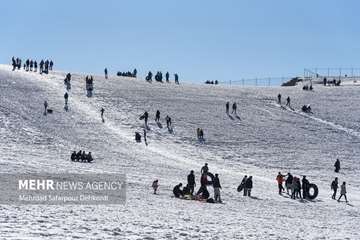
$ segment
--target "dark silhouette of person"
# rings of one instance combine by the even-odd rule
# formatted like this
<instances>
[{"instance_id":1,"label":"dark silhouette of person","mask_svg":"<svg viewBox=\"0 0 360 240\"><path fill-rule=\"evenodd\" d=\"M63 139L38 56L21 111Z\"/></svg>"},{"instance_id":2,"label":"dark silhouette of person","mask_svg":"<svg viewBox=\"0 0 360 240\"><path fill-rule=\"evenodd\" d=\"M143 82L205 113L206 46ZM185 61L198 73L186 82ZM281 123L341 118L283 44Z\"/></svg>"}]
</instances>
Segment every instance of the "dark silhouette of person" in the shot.
<instances>
[{"instance_id":1,"label":"dark silhouette of person","mask_svg":"<svg viewBox=\"0 0 360 240\"><path fill-rule=\"evenodd\" d=\"M335 178L332 182L331 184L331 188L333 191L332 199L334 199L335 201L338 187L338 179L336 176Z\"/></svg>"},{"instance_id":2,"label":"dark silhouette of person","mask_svg":"<svg viewBox=\"0 0 360 240\"><path fill-rule=\"evenodd\" d=\"M348 202L346 194L347 193L346 188L346 182L343 182L343 183L340 188L340 196L338 200L336 201L340 202L340 200L342 197L343 196L345 197L346 203Z\"/></svg>"},{"instance_id":3,"label":"dark silhouette of person","mask_svg":"<svg viewBox=\"0 0 360 240\"><path fill-rule=\"evenodd\" d=\"M205 174L209 171L208 164L209 163L205 163L203 167L201 169L201 174Z\"/></svg>"},{"instance_id":4,"label":"dark silhouette of person","mask_svg":"<svg viewBox=\"0 0 360 240\"><path fill-rule=\"evenodd\" d=\"M340 169L340 161L341 160L337 159L334 165L335 169L335 172L338 173Z\"/></svg>"},{"instance_id":5,"label":"dark silhouette of person","mask_svg":"<svg viewBox=\"0 0 360 240\"><path fill-rule=\"evenodd\" d=\"M108 71L106 67L104 70L105 75L105 79L108 79Z\"/></svg>"},{"instance_id":6,"label":"dark silhouette of person","mask_svg":"<svg viewBox=\"0 0 360 240\"><path fill-rule=\"evenodd\" d=\"M288 95L287 100L286 106L289 106L290 108L290 102L291 100L289 96Z\"/></svg>"},{"instance_id":7,"label":"dark silhouette of person","mask_svg":"<svg viewBox=\"0 0 360 240\"><path fill-rule=\"evenodd\" d=\"M53 66L54 64L52 60L51 60L49 64L49 70L51 70L52 72Z\"/></svg>"},{"instance_id":8,"label":"dark silhouette of person","mask_svg":"<svg viewBox=\"0 0 360 240\"><path fill-rule=\"evenodd\" d=\"M310 184L308 180L307 181L306 176L303 176L302 181L303 199L304 198L305 200L308 196L309 188L309 184Z\"/></svg>"},{"instance_id":9,"label":"dark silhouette of person","mask_svg":"<svg viewBox=\"0 0 360 240\"><path fill-rule=\"evenodd\" d=\"M169 72L166 72L165 76L167 84L168 82L169 84L169 78L170 76Z\"/></svg>"},{"instance_id":10,"label":"dark silhouette of person","mask_svg":"<svg viewBox=\"0 0 360 240\"><path fill-rule=\"evenodd\" d=\"M190 173L187 177L187 184L189 188L191 196L192 194L193 196L195 185L196 187L195 178L194 172L192 169Z\"/></svg>"},{"instance_id":11,"label":"dark silhouette of person","mask_svg":"<svg viewBox=\"0 0 360 240\"><path fill-rule=\"evenodd\" d=\"M156 114L155 121L158 122L160 121L160 111L158 110L157 109Z\"/></svg>"},{"instance_id":12,"label":"dark silhouette of person","mask_svg":"<svg viewBox=\"0 0 360 240\"><path fill-rule=\"evenodd\" d=\"M175 79L175 83L178 84L179 84L179 79L178 74L175 73L174 75Z\"/></svg>"},{"instance_id":13,"label":"dark silhouette of person","mask_svg":"<svg viewBox=\"0 0 360 240\"><path fill-rule=\"evenodd\" d=\"M232 114L236 114L235 115L237 114L237 104L235 103L233 103L232 108Z\"/></svg>"},{"instance_id":14,"label":"dark silhouette of person","mask_svg":"<svg viewBox=\"0 0 360 240\"><path fill-rule=\"evenodd\" d=\"M230 103L228 102L226 102L226 114L229 115L229 111Z\"/></svg>"},{"instance_id":15,"label":"dark silhouette of person","mask_svg":"<svg viewBox=\"0 0 360 240\"><path fill-rule=\"evenodd\" d=\"M171 128L172 122L171 123L172 120L170 119L172 118L167 115L165 119L166 119L166 122L168 130L172 129Z\"/></svg>"},{"instance_id":16,"label":"dark silhouette of person","mask_svg":"<svg viewBox=\"0 0 360 240\"><path fill-rule=\"evenodd\" d=\"M281 104L281 97L282 97L280 93L278 95L278 104L282 105Z\"/></svg>"},{"instance_id":17,"label":"dark silhouette of person","mask_svg":"<svg viewBox=\"0 0 360 240\"><path fill-rule=\"evenodd\" d=\"M179 198L183 196L183 191L181 189L182 183L180 183L173 188L173 193L176 198Z\"/></svg>"}]
</instances>

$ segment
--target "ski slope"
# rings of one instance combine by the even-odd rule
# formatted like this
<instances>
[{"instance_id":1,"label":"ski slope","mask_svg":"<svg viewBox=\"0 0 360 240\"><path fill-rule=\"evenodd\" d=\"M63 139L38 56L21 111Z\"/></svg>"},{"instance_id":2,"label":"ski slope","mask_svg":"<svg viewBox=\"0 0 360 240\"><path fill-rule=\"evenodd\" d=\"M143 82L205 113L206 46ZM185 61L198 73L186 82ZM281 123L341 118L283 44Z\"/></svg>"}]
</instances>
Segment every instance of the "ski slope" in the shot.
<instances>
[{"instance_id":1,"label":"ski slope","mask_svg":"<svg viewBox=\"0 0 360 240\"><path fill-rule=\"evenodd\" d=\"M82 173L126 173L127 183L127 200L125 205L84 206L30 206L0 205L0 239L344 239L360 239L358 228L360 221L360 166L359 162L360 144L360 88L352 86L334 87L315 86L314 92L302 91L300 87L284 88L244 88L188 84L180 85L155 83L149 84L143 80L119 77L94 76L94 94L92 98L85 97L85 74L72 74L68 113L63 110L65 87L63 83L66 72L53 72L47 75L18 71L12 72L9 65L0 65L0 168L3 173L27 173L43 171L57 173L67 172ZM209 163L210 172L219 173L222 186L222 198L225 204L209 204L172 198L172 188L179 182L185 183L187 174L194 169L198 183L201 167L205 162ZM306 175L310 181L318 185L320 192L318 198L313 201L292 200L285 196L278 196L275 178L279 171L299 176ZM331 199L330 182L337 176L340 182L346 181L350 204L339 203ZM298 111L284 110L274 101L278 93L291 97L293 108L300 109L303 104L311 104L314 114L308 115ZM134 143L134 131L142 132L143 124L138 117L145 111L150 112L148 139L149 145ZM244 174L254 176L253 198L246 198L235 191ZM74 163L69 160L70 152L81 149L92 152L95 161L91 164ZM230 117L225 114L225 101L237 102L239 115ZM206 143L201 145L196 139L196 130L203 127ZM160 195L153 195L150 185L154 179L159 179ZM172 116L174 133L166 131L165 115ZM333 167L336 158L340 158L343 167L339 174L334 174ZM46 116L42 114L44 99L55 112ZM154 122L155 112L160 109L162 129ZM105 123L101 122L100 111L103 106ZM208 189L213 196L212 188Z\"/></svg>"}]
</instances>

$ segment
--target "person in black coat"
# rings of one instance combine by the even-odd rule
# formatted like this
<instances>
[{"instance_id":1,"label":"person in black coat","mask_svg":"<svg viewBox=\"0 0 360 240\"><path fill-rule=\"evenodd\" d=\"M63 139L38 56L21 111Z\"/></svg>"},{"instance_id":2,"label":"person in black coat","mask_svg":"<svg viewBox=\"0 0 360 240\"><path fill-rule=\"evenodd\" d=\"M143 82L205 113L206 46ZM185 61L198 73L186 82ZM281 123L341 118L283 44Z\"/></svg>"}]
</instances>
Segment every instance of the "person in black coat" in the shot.
<instances>
[{"instance_id":1,"label":"person in black coat","mask_svg":"<svg viewBox=\"0 0 360 240\"><path fill-rule=\"evenodd\" d=\"M146 110L144 114L143 116L144 116L145 126L146 128L148 121L148 116L149 116L147 111Z\"/></svg>"},{"instance_id":2,"label":"person in black coat","mask_svg":"<svg viewBox=\"0 0 360 240\"><path fill-rule=\"evenodd\" d=\"M156 114L155 121L158 122L160 121L160 111L158 110L157 109Z\"/></svg>"},{"instance_id":3,"label":"person in black coat","mask_svg":"<svg viewBox=\"0 0 360 240\"><path fill-rule=\"evenodd\" d=\"M309 184L310 184L308 180L307 181L306 176L303 176L302 181L303 197L305 199L306 199L308 194L309 188Z\"/></svg>"},{"instance_id":4,"label":"person in black coat","mask_svg":"<svg viewBox=\"0 0 360 240\"><path fill-rule=\"evenodd\" d=\"M338 187L338 179L337 177L332 181L331 185L331 189L333 190L332 200L333 198L335 201Z\"/></svg>"},{"instance_id":5,"label":"person in black coat","mask_svg":"<svg viewBox=\"0 0 360 240\"><path fill-rule=\"evenodd\" d=\"M193 195L194 189L195 185L196 187L195 178L194 172L192 169L190 173L187 177L188 186L190 191L190 194Z\"/></svg>"},{"instance_id":6,"label":"person in black coat","mask_svg":"<svg viewBox=\"0 0 360 240\"><path fill-rule=\"evenodd\" d=\"M182 185L182 183L180 183L173 188L173 193L176 198L179 198L183 196L183 191L180 189Z\"/></svg>"},{"instance_id":7,"label":"person in black coat","mask_svg":"<svg viewBox=\"0 0 360 240\"><path fill-rule=\"evenodd\" d=\"M76 151L73 151L72 155L71 153L71 161L75 161L76 159Z\"/></svg>"},{"instance_id":8,"label":"person in black coat","mask_svg":"<svg viewBox=\"0 0 360 240\"><path fill-rule=\"evenodd\" d=\"M249 196L250 198L251 194L251 191L253 187L253 185L252 176L249 176L246 181L245 184L245 186L244 191L246 192L245 196Z\"/></svg>"},{"instance_id":9,"label":"person in black coat","mask_svg":"<svg viewBox=\"0 0 360 240\"><path fill-rule=\"evenodd\" d=\"M213 180L214 196L215 203L216 202L220 202L221 204L222 200L221 202L220 189L222 188L220 182L218 175L219 174L215 174L215 176Z\"/></svg>"},{"instance_id":10,"label":"person in black coat","mask_svg":"<svg viewBox=\"0 0 360 240\"><path fill-rule=\"evenodd\" d=\"M335 169L335 172L338 173L340 169L340 161L341 160L337 159L334 165Z\"/></svg>"}]
</instances>

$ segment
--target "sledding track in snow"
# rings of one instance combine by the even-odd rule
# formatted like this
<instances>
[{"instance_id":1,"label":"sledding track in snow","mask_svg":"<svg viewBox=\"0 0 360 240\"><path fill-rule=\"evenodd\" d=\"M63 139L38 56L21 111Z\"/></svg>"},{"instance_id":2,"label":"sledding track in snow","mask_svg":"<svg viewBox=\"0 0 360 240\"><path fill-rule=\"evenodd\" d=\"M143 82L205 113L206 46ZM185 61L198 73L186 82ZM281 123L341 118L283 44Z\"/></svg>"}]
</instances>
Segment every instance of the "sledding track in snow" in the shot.
<instances>
[{"instance_id":1,"label":"sledding track in snow","mask_svg":"<svg viewBox=\"0 0 360 240\"><path fill-rule=\"evenodd\" d=\"M353 106L350 110L344 106L348 98L358 102L359 90L350 87L315 89L316 93L305 93L298 88L232 88L213 86L160 84L115 77L106 80L101 76L95 76L95 89L93 98L86 98L84 75L74 73L69 102L70 112L63 111L65 88L63 84L65 73L57 72L44 76L32 73L11 72L9 66L0 66L0 133L5 137L0 139L0 165L3 172L32 172L42 170L53 172L127 172L128 197L126 206L60 206L56 208L39 206L1 206L1 218L6 219L0 223L1 236L7 239L30 238L70 239L75 238L98 239L264 239L360 238L355 229L359 218L360 186L358 157L360 144L357 137L320 121L288 112L267 104L280 92L284 95L291 95L293 105L298 110L302 104L311 104L316 117L359 132L357 115L360 111L359 106ZM219 172L223 187L222 196L226 205L213 205L170 198L172 187L179 182L185 182L187 173L193 168L198 179L201 165L208 161L211 172ZM305 174L320 187L320 195L315 202L301 202L278 196L275 178L278 171L285 172L289 170L296 175ZM343 160L343 171L338 178L348 182L349 199L354 207L330 200L329 182L334 176L332 165L336 156ZM134 131L141 131L143 123L137 119L147 109L150 114L149 146L133 143ZM244 174L254 175L254 199L243 198L235 189ZM69 152L80 149L93 152L95 159L93 164L70 163ZM154 121L154 111L161 110L163 126L165 114L169 114L173 119L175 133L171 134L157 127ZM224 115L225 101L238 101L239 118ZM205 131L206 144L196 143L195 134L196 127L202 127ZM42 103L46 98L55 113L44 118L42 114ZM156 177L160 182L160 196L151 195L150 184ZM99 109L105 107L105 124L101 122Z\"/></svg>"}]
</instances>

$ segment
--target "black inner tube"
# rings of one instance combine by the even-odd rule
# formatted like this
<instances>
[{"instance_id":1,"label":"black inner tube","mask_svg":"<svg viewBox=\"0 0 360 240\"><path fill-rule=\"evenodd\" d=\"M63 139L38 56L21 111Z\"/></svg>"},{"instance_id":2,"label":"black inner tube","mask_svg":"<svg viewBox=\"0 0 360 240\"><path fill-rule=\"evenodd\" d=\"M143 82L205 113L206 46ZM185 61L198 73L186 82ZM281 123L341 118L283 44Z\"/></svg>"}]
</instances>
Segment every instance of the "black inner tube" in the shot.
<instances>
[{"instance_id":1,"label":"black inner tube","mask_svg":"<svg viewBox=\"0 0 360 240\"><path fill-rule=\"evenodd\" d=\"M316 198L318 195L318 189L317 185L313 184L309 184L307 193L307 197L312 200ZM313 189L312 194L311 193L310 189Z\"/></svg>"}]
</instances>

